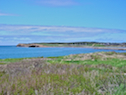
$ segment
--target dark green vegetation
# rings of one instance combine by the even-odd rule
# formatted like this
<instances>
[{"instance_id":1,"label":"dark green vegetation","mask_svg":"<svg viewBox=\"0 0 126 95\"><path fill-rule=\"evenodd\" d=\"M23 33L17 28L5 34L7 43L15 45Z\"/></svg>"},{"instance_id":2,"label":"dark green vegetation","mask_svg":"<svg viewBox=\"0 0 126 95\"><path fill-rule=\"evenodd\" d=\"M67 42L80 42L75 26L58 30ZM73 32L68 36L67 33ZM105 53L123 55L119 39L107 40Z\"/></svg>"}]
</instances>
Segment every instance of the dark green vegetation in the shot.
<instances>
[{"instance_id":1,"label":"dark green vegetation","mask_svg":"<svg viewBox=\"0 0 126 95\"><path fill-rule=\"evenodd\" d=\"M49 46L54 47L73 47L71 46L76 47L80 47L87 46L100 47L107 47L105 46L109 47L107 46L114 47L126 47L126 43L110 43L96 42L72 42L68 43L36 43L39 44L46 46L47 46L51 47Z\"/></svg>"},{"instance_id":2,"label":"dark green vegetation","mask_svg":"<svg viewBox=\"0 0 126 95\"><path fill-rule=\"evenodd\" d=\"M41 58L9 59L1 59L0 62L0 95L126 95L126 54L124 53L106 52L101 52L99 53L81 54L65 56L55 57Z\"/></svg>"}]
</instances>

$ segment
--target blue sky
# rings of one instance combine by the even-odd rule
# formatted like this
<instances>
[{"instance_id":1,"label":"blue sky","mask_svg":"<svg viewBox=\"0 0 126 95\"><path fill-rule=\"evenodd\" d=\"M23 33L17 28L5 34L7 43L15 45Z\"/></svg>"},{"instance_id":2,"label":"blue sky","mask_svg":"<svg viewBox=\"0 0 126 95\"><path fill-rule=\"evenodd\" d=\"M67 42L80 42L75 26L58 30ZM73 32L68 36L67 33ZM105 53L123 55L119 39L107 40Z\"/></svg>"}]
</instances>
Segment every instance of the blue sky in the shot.
<instances>
[{"instance_id":1,"label":"blue sky","mask_svg":"<svg viewBox=\"0 0 126 95\"><path fill-rule=\"evenodd\" d=\"M126 37L126 1L124 0L0 0L0 45L15 45L19 43L23 43L42 42L63 42L82 41L88 41L109 42L126 42L125 35Z\"/></svg>"}]
</instances>

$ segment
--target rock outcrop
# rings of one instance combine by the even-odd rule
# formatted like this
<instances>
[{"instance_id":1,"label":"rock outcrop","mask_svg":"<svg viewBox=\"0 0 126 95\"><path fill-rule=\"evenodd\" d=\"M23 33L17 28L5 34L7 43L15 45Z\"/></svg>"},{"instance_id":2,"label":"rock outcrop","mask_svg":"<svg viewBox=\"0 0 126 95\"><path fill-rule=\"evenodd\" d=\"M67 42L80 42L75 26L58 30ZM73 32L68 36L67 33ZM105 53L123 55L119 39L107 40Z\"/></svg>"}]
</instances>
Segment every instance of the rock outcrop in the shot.
<instances>
[{"instance_id":1,"label":"rock outcrop","mask_svg":"<svg viewBox=\"0 0 126 95\"><path fill-rule=\"evenodd\" d=\"M48 47L40 44L18 44L17 47Z\"/></svg>"}]
</instances>

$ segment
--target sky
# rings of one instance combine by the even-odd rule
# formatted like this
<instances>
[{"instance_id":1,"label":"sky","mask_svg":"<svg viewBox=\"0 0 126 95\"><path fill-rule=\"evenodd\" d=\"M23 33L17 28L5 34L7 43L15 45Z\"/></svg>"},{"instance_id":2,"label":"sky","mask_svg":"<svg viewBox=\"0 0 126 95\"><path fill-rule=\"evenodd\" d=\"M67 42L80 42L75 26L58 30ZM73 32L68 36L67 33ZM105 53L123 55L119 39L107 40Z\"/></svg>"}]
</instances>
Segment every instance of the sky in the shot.
<instances>
[{"instance_id":1,"label":"sky","mask_svg":"<svg viewBox=\"0 0 126 95\"><path fill-rule=\"evenodd\" d=\"M0 0L0 45L15 45L19 43L24 43L45 42L71 42L86 41L107 42L120 42L118 43L126 42L125 35L126 37L126 0Z\"/></svg>"}]
</instances>

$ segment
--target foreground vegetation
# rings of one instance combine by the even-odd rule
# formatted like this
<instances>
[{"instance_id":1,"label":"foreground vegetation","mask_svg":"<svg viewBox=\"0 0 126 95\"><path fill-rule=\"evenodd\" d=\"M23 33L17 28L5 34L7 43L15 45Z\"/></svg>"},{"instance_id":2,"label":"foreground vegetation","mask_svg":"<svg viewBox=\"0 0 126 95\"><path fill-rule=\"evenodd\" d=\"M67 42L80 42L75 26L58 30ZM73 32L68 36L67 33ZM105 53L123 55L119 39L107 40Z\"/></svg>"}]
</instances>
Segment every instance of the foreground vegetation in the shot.
<instances>
[{"instance_id":1,"label":"foreground vegetation","mask_svg":"<svg viewBox=\"0 0 126 95\"><path fill-rule=\"evenodd\" d=\"M0 95L126 95L126 55L125 53L105 52L98 52L100 53L80 54L59 57L37 58L32 58L10 59L1 59L0 62Z\"/></svg>"}]
</instances>

